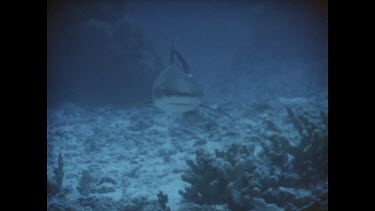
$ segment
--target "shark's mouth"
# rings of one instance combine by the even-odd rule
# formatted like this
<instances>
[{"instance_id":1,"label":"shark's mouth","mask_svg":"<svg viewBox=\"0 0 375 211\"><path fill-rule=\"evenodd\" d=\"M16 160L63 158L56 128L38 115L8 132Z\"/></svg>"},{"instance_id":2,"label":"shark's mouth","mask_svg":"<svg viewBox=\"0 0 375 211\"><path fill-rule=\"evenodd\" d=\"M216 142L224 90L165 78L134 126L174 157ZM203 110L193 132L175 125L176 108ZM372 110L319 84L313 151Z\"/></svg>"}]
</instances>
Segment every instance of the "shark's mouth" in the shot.
<instances>
[{"instance_id":1,"label":"shark's mouth","mask_svg":"<svg viewBox=\"0 0 375 211\"><path fill-rule=\"evenodd\" d=\"M169 97L201 97L204 95L200 92L196 92L192 93L186 92L182 92L167 90L161 90L158 92L163 93L164 96Z\"/></svg>"},{"instance_id":2,"label":"shark's mouth","mask_svg":"<svg viewBox=\"0 0 375 211\"><path fill-rule=\"evenodd\" d=\"M193 110L197 108L199 106L200 102L200 98L195 97L181 96L165 96L163 97L154 99L153 104L157 107L163 110L168 112L181 113Z\"/></svg>"},{"instance_id":3,"label":"shark's mouth","mask_svg":"<svg viewBox=\"0 0 375 211\"><path fill-rule=\"evenodd\" d=\"M174 105L187 106L191 105L192 104L182 103L169 103L170 105Z\"/></svg>"}]
</instances>

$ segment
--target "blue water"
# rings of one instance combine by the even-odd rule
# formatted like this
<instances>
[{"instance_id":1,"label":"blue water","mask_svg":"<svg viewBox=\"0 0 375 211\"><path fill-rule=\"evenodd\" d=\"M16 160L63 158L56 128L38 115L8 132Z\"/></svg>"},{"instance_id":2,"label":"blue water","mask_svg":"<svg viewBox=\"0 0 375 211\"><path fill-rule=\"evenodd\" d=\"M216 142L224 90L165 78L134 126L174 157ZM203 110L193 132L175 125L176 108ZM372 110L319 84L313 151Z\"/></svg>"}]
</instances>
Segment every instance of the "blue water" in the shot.
<instances>
[{"instance_id":1,"label":"blue water","mask_svg":"<svg viewBox=\"0 0 375 211\"><path fill-rule=\"evenodd\" d=\"M306 210L310 209L327 210L328 197L327 150L328 78L327 1L225 1L221 0L191 1L103 1L56 1L48 1L47 48L48 63L47 170L48 179L47 210ZM170 113L151 106L151 90L155 78L170 62L171 41L190 66L192 78L204 92L202 103L212 109L199 108L183 114Z\"/></svg>"}]
</instances>

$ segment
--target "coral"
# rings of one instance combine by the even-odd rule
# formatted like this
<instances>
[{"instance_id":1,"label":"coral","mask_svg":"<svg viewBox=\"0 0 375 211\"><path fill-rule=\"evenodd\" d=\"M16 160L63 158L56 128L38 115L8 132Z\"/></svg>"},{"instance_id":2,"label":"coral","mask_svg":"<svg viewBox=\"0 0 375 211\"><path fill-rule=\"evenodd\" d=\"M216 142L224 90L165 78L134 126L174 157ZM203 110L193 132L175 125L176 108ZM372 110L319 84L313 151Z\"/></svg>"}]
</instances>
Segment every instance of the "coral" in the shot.
<instances>
[{"instance_id":1,"label":"coral","mask_svg":"<svg viewBox=\"0 0 375 211\"><path fill-rule=\"evenodd\" d=\"M297 129L298 132L302 137L303 133L303 129L300 122L299 121L292 110L289 106L286 106L286 109L288 113L289 117L290 118L292 122L294 127Z\"/></svg>"},{"instance_id":2,"label":"coral","mask_svg":"<svg viewBox=\"0 0 375 211\"><path fill-rule=\"evenodd\" d=\"M328 129L327 124L328 122L326 113L323 111L320 112L321 120L324 127L313 121L305 115L295 115L291 108L287 107L288 114L292 121L294 126L299 132L301 138L298 146L291 148L290 153L294 156L295 160L296 169L304 175L304 180L310 180L326 178L328 175ZM318 172L318 178L314 178L313 176L315 172Z\"/></svg>"},{"instance_id":3,"label":"coral","mask_svg":"<svg viewBox=\"0 0 375 211\"><path fill-rule=\"evenodd\" d=\"M162 209L165 211L169 211L171 210L169 206L165 205L168 203L168 195L163 193L164 192L160 191L159 192L157 195L158 200Z\"/></svg>"},{"instance_id":4,"label":"coral","mask_svg":"<svg viewBox=\"0 0 375 211\"><path fill-rule=\"evenodd\" d=\"M268 119L264 119L263 122L263 123L266 127L268 130L281 134L282 132L280 128L274 123Z\"/></svg>"},{"instance_id":5,"label":"coral","mask_svg":"<svg viewBox=\"0 0 375 211\"><path fill-rule=\"evenodd\" d=\"M91 194L92 193L104 194L105 193L115 192L116 190L115 186L119 183L117 181L110 177L105 177L99 178L95 177L90 174L89 170L83 170L82 175L79 181L79 183L77 189L83 196L87 196Z\"/></svg>"},{"instance_id":6,"label":"coral","mask_svg":"<svg viewBox=\"0 0 375 211\"><path fill-rule=\"evenodd\" d=\"M83 170L82 175L79 181L79 186L77 188L78 191L83 195L87 196L92 190L92 186L91 188L94 179L93 178L90 174L88 170Z\"/></svg>"},{"instance_id":7,"label":"coral","mask_svg":"<svg viewBox=\"0 0 375 211\"><path fill-rule=\"evenodd\" d=\"M219 204L225 202L229 196L226 193L226 186L228 182L224 177L224 173L221 172L226 169L219 163L212 156L200 149L196 153L196 162L189 160L186 161L187 165L191 168L191 171L181 175L182 180L191 184L191 187L185 188L185 191L179 191L180 195L187 200L192 201L198 204Z\"/></svg>"},{"instance_id":8,"label":"coral","mask_svg":"<svg viewBox=\"0 0 375 211\"><path fill-rule=\"evenodd\" d=\"M242 194L243 190L236 190L236 188L247 187L242 184L248 182L243 179L248 176L245 171L249 170L250 171L254 169L254 165L252 165L251 160L245 159L250 155L250 150L245 146L233 144L229 147L227 151L223 152L216 150L216 157L206 152L201 149L197 150L195 162L191 160L186 161L192 171L181 175L182 180L191 184L191 187L186 187L184 191L179 191L180 195L185 199L201 205L222 205L227 204L230 209L235 210L240 210L249 208L250 206L246 204L242 204L243 198L249 197Z\"/></svg>"},{"instance_id":9,"label":"coral","mask_svg":"<svg viewBox=\"0 0 375 211\"><path fill-rule=\"evenodd\" d=\"M62 186L64 174L63 165L64 167L63 158L61 154L59 154L58 159L58 167L54 169L53 174L54 172L54 177L53 175L52 179L48 179L48 176L47 179L47 194L48 196L52 196L58 193L62 190Z\"/></svg>"},{"instance_id":10,"label":"coral","mask_svg":"<svg viewBox=\"0 0 375 211\"><path fill-rule=\"evenodd\" d=\"M190 170L181 175L181 179L191 185L179 191L185 201L194 203L198 205L227 205L230 210L297 210L312 206L324 206L323 200L329 200L323 197L327 192L327 188L322 185L327 178L327 148L328 144L327 129L306 115L297 115L287 106L287 111L294 127L298 132L301 138L297 145L293 145L291 141L276 124L269 120L264 121L266 128L266 135L257 136L247 144L233 144L228 146L223 150L216 150L214 155L200 149L196 151L196 160L186 160ZM322 111L320 116L325 125L326 114Z\"/></svg>"}]
</instances>

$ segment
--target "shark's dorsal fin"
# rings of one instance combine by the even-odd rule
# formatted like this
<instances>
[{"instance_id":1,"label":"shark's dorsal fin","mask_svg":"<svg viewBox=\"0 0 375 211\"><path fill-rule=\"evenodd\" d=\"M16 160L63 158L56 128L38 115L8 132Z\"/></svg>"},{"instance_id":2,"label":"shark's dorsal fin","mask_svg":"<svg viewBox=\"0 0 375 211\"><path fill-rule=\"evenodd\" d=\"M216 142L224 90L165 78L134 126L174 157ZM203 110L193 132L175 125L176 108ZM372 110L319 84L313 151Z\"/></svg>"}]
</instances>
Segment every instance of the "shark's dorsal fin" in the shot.
<instances>
[{"instance_id":1,"label":"shark's dorsal fin","mask_svg":"<svg viewBox=\"0 0 375 211\"><path fill-rule=\"evenodd\" d=\"M173 40L172 40L170 52L171 54L170 60L170 64L173 64L175 61L174 57L174 53L175 49L174 48L174 44Z\"/></svg>"},{"instance_id":2,"label":"shark's dorsal fin","mask_svg":"<svg viewBox=\"0 0 375 211\"><path fill-rule=\"evenodd\" d=\"M184 72L186 74L190 76L191 76L190 68L189 67L187 63L180 53L174 48L174 43L172 40L171 51L171 55L170 64L176 64L181 65Z\"/></svg>"}]
</instances>

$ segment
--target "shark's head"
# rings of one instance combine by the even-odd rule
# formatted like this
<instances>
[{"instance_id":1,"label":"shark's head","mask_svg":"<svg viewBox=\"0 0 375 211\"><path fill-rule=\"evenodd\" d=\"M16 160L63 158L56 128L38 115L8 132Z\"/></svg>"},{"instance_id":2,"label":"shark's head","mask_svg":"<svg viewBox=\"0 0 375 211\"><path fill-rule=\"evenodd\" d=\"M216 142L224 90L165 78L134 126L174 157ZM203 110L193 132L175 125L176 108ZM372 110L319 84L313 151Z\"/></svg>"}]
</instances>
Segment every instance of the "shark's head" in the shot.
<instances>
[{"instance_id":1,"label":"shark's head","mask_svg":"<svg viewBox=\"0 0 375 211\"><path fill-rule=\"evenodd\" d=\"M168 112L181 113L190 111L196 109L200 104L203 93L192 78L189 68L187 64L180 54L176 51L172 44L171 53L171 62L169 66L158 75L154 83L152 93L152 98L154 106Z\"/></svg>"}]
</instances>

